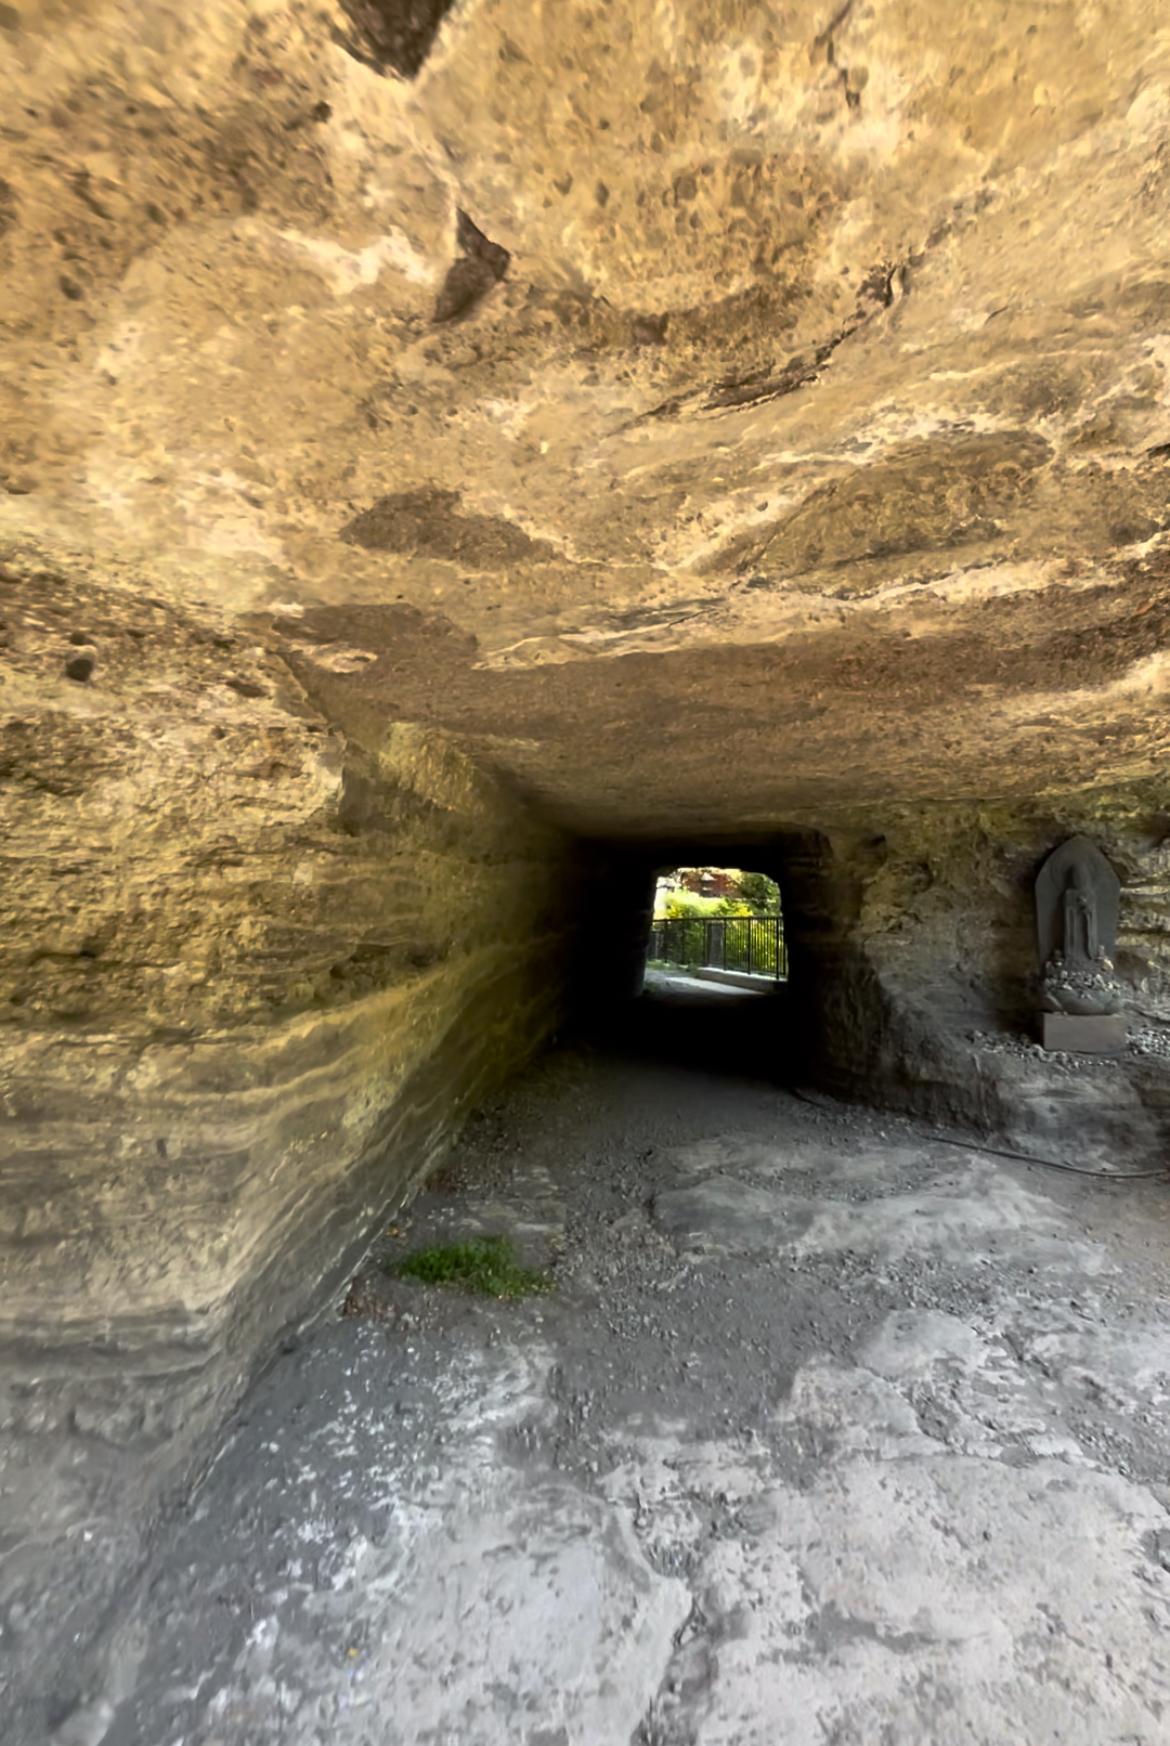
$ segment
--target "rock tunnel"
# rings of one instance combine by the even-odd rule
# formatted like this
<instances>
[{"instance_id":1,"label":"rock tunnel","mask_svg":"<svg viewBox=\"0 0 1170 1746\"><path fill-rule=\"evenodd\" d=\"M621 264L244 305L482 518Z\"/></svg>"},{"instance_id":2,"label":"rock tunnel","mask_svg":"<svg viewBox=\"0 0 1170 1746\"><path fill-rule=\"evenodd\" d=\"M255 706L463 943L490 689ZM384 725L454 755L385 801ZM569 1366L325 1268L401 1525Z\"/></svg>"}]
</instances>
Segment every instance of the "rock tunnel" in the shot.
<instances>
[{"instance_id":1,"label":"rock tunnel","mask_svg":"<svg viewBox=\"0 0 1170 1746\"><path fill-rule=\"evenodd\" d=\"M469 1110L575 1016L619 1011L639 989L655 867L699 856L760 867L781 882L792 969L775 1070L844 1097L1091 1159L1164 1159L1170 1110L1170 264L1170 38L1143 0L1042 4L577 0L506 7L502 0L217 0L195 9L165 0L16 0L0 7L0 626L2 710L5 1558L0 1598L16 1703L41 1688L144 1555L158 1510L205 1463L224 1418L281 1339L325 1310L377 1227L441 1158ZM1036 1048L1035 874L1051 849L1077 833L1101 847L1122 882L1118 964L1131 1043L1124 1058L1078 1072Z\"/></svg>"}]
</instances>

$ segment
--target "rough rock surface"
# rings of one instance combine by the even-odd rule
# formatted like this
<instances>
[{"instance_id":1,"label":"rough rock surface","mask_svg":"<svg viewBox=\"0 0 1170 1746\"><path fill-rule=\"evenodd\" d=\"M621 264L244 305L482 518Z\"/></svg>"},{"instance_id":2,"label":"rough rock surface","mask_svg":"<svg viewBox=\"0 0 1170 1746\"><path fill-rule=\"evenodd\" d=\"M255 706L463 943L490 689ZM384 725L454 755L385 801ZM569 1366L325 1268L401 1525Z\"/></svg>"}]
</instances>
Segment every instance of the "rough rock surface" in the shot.
<instances>
[{"instance_id":1,"label":"rough rock surface","mask_svg":"<svg viewBox=\"0 0 1170 1746\"><path fill-rule=\"evenodd\" d=\"M1170 608L1170 294L1164 220L1170 189L1170 30L1144 0L999 4L561 0L554 6L435 0L12 0L0 5L0 952L6 1493L0 1643L34 1687L135 1563L154 1501L193 1464L280 1330L315 1312L385 1211L431 1162L473 1097L523 1058L567 1003L635 987L649 876L664 857L752 851L783 885L807 1073L842 1091L1046 1142L1073 1127L1100 1157L1165 1151L1170 1080L1170 792L1166 781ZM1030 879L1062 836L1085 831L1122 877L1121 965L1129 1028L1150 1043L1107 1070L1026 1055L1033 992ZM93 1603L54 1609L55 1570L88 1571Z\"/></svg>"},{"instance_id":2,"label":"rough rock surface","mask_svg":"<svg viewBox=\"0 0 1170 1746\"><path fill-rule=\"evenodd\" d=\"M1169 42L1142 4L1038 7L1029 23L976 3L943 21L929 5L763 8L710 0L675 9L571 0L552 11L482 3L449 13L417 78L384 76L346 50L347 14L297 5L8 8L0 69L5 106L6 531L22 549L47 548L79 578L178 594L258 621L329 688L333 706L463 716L576 827L629 830L629 753L662 750L659 713L613 697L648 671L595 658L647 650L674 727L638 823L687 807L701 824L722 798L733 826L893 798L1053 792L1162 772L1167 492L1165 196L1170 189ZM459 213L511 261L460 320L433 321L445 276L469 255ZM754 751L730 788L718 789L693 739L713 711L729 752ZM597 687L606 756L580 728L585 698ZM570 664L552 687L535 667Z\"/></svg>"},{"instance_id":3,"label":"rough rock surface","mask_svg":"<svg viewBox=\"0 0 1170 1746\"><path fill-rule=\"evenodd\" d=\"M1169 1694L1162 1643L1170 1608L1165 1188L1161 1183L1098 1184L935 1143L901 1122L812 1107L758 1084L561 1054L471 1125L465 1144L377 1251L389 1263L437 1238L511 1229L534 1260L556 1259L557 1294L516 1304L487 1304L367 1271L347 1298L348 1317L281 1359L232 1427L224 1455L161 1545L139 1607L119 1622L103 1677L82 1689L61 1741L102 1733L108 1746L160 1740L408 1745L433 1736L480 1746L806 1746L887 1739L992 1746L1006 1739L1160 1742Z\"/></svg>"},{"instance_id":4,"label":"rough rock surface","mask_svg":"<svg viewBox=\"0 0 1170 1746\"><path fill-rule=\"evenodd\" d=\"M441 737L407 726L389 731L375 757L342 747L316 723L274 724L270 703L206 681L204 645L171 647L155 632L123 689L93 721L63 720L59 737L21 733L13 819L30 851L7 884L4 1252L3 1355L4 1675L16 1688L43 1686L60 1643L83 1641L98 1608L136 1566L150 1509L182 1480L271 1344L353 1266L388 1204L440 1154L472 1101L525 1056L562 1013L573 942L574 873L558 834L524 819L513 802Z\"/></svg>"}]
</instances>

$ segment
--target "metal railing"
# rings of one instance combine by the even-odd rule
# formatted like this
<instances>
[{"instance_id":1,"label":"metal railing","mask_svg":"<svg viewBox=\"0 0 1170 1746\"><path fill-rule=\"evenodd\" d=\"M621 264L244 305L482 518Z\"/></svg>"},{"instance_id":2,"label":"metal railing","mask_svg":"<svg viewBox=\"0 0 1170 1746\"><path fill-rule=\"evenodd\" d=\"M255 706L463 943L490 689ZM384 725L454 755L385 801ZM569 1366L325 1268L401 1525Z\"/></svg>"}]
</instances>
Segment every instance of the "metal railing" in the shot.
<instances>
[{"instance_id":1,"label":"metal railing","mask_svg":"<svg viewBox=\"0 0 1170 1746\"><path fill-rule=\"evenodd\" d=\"M648 956L651 961L694 968L701 967L740 971L781 980L787 976L787 957L781 917L777 916L730 916L665 918L653 922Z\"/></svg>"}]
</instances>

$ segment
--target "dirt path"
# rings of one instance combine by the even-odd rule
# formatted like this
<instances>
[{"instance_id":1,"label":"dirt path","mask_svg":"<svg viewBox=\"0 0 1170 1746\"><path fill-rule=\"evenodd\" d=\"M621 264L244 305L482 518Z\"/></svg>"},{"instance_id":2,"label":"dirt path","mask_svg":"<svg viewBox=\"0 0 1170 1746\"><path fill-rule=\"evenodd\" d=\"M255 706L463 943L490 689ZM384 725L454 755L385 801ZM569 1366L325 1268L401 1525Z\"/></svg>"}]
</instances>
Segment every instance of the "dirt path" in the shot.
<instances>
[{"instance_id":1,"label":"dirt path","mask_svg":"<svg viewBox=\"0 0 1170 1746\"><path fill-rule=\"evenodd\" d=\"M441 1237L510 1230L532 1262L554 1264L555 1294L500 1304L366 1272L341 1316L280 1358L250 1397L213 1469L161 1541L139 1610L120 1624L107 1690L72 1713L57 1739L77 1746L799 1746L1099 1746L1170 1741L1169 1317L1170 1193L1162 1183L1101 1184L926 1141L905 1124L804 1103L771 1086L586 1051L558 1052L472 1123L457 1155L383 1246L390 1259Z\"/></svg>"}]
</instances>

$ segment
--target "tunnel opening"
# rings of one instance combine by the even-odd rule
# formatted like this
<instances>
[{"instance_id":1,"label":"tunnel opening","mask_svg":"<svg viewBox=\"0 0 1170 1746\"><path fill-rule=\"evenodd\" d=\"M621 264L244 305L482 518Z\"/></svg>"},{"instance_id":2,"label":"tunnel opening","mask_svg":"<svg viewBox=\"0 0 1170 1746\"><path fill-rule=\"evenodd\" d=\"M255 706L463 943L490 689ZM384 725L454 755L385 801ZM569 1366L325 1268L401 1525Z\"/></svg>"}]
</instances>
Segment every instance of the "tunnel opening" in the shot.
<instances>
[{"instance_id":1,"label":"tunnel opening","mask_svg":"<svg viewBox=\"0 0 1170 1746\"><path fill-rule=\"evenodd\" d=\"M576 1013L582 1035L601 1048L714 1074L789 1083L804 1073L793 1047L792 1011L801 1003L804 977L793 973L785 848L774 840L739 842L723 840L593 844L592 924L584 931Z\"/></svg>"},{"instance_id":2,"label":"tunnel opening","mask_svg":"<svg viewBox=\"0 0 1170 1746\"><path fill-rule=\"evenodd\" d=\"M685 972L689 979L761 994L774 991L774 984L787 978L787 962L779 884L765 873L733 867L669 867L658 874L647 955L647 979Z\"/></svg>"}]
</instances>

